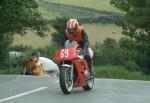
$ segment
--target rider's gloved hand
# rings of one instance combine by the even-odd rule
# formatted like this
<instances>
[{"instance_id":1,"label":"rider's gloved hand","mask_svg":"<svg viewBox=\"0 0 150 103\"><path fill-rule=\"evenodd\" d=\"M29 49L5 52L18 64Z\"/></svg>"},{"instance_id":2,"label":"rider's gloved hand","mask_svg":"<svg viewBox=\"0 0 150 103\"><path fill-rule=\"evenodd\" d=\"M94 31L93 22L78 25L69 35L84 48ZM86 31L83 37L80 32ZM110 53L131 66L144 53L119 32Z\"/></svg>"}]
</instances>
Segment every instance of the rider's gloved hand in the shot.
<instances>
[{"instance_id":1,"label":"rider's gloved hand","mask_svg":"<svg viewBox=\"0 0 150 103\"><path fill-rule=\"evenodd\" d=\"M83 50L82 50L81 52L84 57L86 54Z\"/></svg>"}]
</instances>

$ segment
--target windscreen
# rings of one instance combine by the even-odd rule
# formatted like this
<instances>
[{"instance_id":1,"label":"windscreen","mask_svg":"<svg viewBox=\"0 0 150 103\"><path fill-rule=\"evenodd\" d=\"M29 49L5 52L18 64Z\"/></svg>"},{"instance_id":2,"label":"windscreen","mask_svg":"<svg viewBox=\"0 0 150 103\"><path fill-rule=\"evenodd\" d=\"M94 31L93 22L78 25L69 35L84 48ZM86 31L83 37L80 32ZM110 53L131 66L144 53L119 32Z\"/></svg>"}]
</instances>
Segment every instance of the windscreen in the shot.
<instances>
[{"instance_id":1,"label":"windscreen","mask_svg":"<svg viewBox=\"0 0 150 103\"><path fill-rule=\"evenodd\" d=\"M76 41L72 41L68 40L65 42L65 48L70 48L76 46L77 46L77 42Z\"/></svg>"}]
</instances>

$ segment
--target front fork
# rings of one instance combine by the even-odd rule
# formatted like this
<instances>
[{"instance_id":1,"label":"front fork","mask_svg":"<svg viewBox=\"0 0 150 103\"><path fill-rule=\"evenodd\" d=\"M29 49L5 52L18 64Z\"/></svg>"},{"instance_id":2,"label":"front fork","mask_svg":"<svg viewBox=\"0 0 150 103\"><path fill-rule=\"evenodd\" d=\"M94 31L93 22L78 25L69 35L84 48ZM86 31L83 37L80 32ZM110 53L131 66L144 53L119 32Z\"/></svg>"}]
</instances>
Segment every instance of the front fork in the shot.
<instances>
[{"instance_id":1,"label":"front fork","mask_svg":"<svg viewBox=\"0 0 150 103\"><path fill-rule=\"evenodd\" d=\"M74 67L73 66L73 61L71 64L71 74L70 77L72 81L73 79L73 71Z\"/></svg>"},{"instance_id":2,"label":"front fork","mask_svg":"<svg viewBox=\"0 0 150 103\"><path fill-rule=\"evenodd\" d=\"M70 63L72 64L66 64L63 62L61 66L62 67L66 67L71 69L70 80L73 80L73 68L74 70L73 62Z\"/></svg>"}]
</instances>

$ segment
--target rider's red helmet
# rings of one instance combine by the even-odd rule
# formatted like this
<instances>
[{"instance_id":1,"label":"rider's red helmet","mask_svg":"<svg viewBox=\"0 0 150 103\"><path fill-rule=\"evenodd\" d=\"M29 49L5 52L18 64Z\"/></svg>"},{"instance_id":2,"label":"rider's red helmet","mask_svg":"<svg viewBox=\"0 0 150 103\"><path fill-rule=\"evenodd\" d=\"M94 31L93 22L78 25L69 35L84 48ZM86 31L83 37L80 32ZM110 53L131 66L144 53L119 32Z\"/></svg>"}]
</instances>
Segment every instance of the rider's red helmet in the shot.
<instances>
[{"instance_id":1,"label":"rider's red helmet","mask_svg":"<svg viewBox=\"0 0 150 103\"><path fill-rule=\"evenodd\" d=\"M67 22L67 29L69 33L70 34L74 36L78 33L77 32L79 24L77 20L75 19L69 19Z\"/></svg>"}]
</instances>

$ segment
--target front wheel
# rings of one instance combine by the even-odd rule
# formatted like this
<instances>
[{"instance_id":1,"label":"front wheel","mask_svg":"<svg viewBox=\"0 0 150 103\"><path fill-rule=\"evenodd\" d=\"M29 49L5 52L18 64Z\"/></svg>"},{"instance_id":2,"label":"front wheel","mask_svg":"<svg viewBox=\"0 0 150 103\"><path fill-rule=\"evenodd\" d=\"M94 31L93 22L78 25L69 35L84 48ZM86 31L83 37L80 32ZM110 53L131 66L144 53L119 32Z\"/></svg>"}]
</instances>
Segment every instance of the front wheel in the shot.
<instances>
[{"instance_id":1,"label":"front wheel","mask_svg":"<svg viewBox=\"0 0 150 103\"><path fill-rule=\"evenodd\" d=\"M72 90L73 86L73 79L71 77L71 68L67 67L61 67L60 70L59 77L61 90L62 90L64 94L70 94Z\"/></svg>"}]
</instances>

